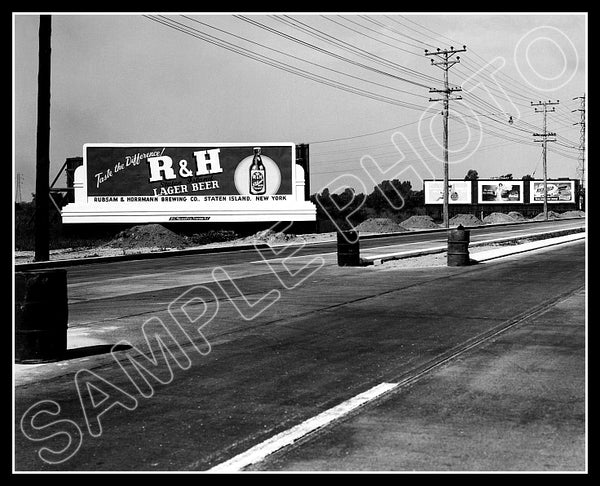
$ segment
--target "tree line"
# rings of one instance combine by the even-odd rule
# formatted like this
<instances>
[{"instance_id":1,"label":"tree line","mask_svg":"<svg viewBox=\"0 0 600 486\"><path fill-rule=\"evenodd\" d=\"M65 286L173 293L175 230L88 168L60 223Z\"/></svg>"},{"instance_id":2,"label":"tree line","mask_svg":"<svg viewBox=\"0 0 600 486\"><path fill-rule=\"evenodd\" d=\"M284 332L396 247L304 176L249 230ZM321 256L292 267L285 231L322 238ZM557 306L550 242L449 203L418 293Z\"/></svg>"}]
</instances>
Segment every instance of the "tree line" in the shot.
<instances>
[{"instance_id":1,"label":"tree line","mask_svg":"<svg viewBox=\"0 0 600 486\"><path fill-rule=\"evenodd\" d=\"M415 214L425 215L424 200L424 190L413 190L411 181L393 180L386 180L375 186L372 192L368 194L357 194L353 188L347 188L341 193L331 193L326 187L322 192L311 195L310 199L316 206L319 231L335 230L335 226L331 219L341 228L346 230L349 226L348 221L354 226L369 218L388 218L398 223Z\"/></svg>"}]
</instances>

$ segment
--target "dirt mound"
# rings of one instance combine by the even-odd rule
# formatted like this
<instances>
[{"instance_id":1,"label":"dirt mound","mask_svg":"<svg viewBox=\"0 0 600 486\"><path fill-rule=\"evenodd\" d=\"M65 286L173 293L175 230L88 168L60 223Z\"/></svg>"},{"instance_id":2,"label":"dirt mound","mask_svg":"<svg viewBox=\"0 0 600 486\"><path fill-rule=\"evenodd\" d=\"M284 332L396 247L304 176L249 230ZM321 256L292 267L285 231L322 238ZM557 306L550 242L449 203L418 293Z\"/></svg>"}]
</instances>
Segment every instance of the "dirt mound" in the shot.
<instances>
[{"instance_id":1,"label":"dirt mound","mask_svg":"<svg viewBox=\"0 0 600 486\"><path fill-rule=\"evenodd\" d=\"M441 227L437 224L436 224L430 216L422 215L416 215L410 217L404 221L401 222L399 226L403 228L408 230L425 229L438 229Z\"/></svg>"},{"instance_id":2,"label":"dirt mound","mask_svg":"<svg viewBox=\"0 0 600 486\"><path fill-rule=\"evenodd\" d=\"M548 210L548 219L551 220L559 219L560 218L560 214L550 210L549 212ZM545 217L543 212L541 212L533 218L531 219L534 221L544 221Z\"/></svg>"},{"instance_id":3,"label":"dirt mound","mask_svg":"<svg viewBox=\"0 0 600 486\"><path fill-rule=\"evenodd\" d=\"M189 245L186 238L175 233L159 224L147 224L145 225L138 225L118 233L114 239L109 242L106 246L114 248L183 248Z\"/></svg>"},{"instance_id":4,"label":"dirt mound","mask_svg":"<svg viewBox=\"0 0 600 486\"><path fill-rule=\"evenodd\" d=\"M562 218L573 218L577 217L581 218L585 218L585 213L584 211L576 210L570 210L572 211L567 211L560 214L559 217Z\"/></svg>"},{"instance_id":5,"label":"dirt mound","mask_svg":"<svg viewBox=\"0 0 600 486\"><path fill-rule=\"evenodd\" d=\"M385 233L396 232L403 232L407 231L407 230L388 218L369 218L361 223L355 227L355 230L361 232Z\"/></svg>"},{"instance_id":6,"label":"dirt mound","mask_svg":"<svg viewBox=\"0 0 600 486\"><path fill-rule=\"evenodd\" d=\"M514 211L510 211L508 214L508 216L512 217L514 221L524 221L526 220L525 216L524 216L519 212ZM485 217L484 220L485 222Z\"/></svg>"},{"instance_id":7,"label":"dirt mound","mask_svg":"<svg viewBox=\"0 0 600 486\"><path fill-rule=\"evenodd\" d=\"M508 214L498 212L494 212L484 218L483 221L486 224L490 224L509 223L514 222L517 220Z\"/></svg>"},{"instance_id":8,"label":"dirt mound","mask_svg":"<svg viewBox=\"0 0 600 486\"><path fill-rule=\"evenodd\" d=\"M460 225L467 226L480 226L484 224L482 221L475 216L471 214L458 214L449 220L449 226L456 226Z\"/></svg>"},{"instance_id":9,"label":"dirt mound","mask_svg":"<svg viewBox=\"0 0 600 486\"><path fill-rule=\"evenodd\" d=\"M253 243L260 243L273 244L289 242L289 241L294 240L294 241L299 239L296 235L273 231L271 228L266 230L260 231L244 239L246 242Z\"/></svg>"}]
</instances>

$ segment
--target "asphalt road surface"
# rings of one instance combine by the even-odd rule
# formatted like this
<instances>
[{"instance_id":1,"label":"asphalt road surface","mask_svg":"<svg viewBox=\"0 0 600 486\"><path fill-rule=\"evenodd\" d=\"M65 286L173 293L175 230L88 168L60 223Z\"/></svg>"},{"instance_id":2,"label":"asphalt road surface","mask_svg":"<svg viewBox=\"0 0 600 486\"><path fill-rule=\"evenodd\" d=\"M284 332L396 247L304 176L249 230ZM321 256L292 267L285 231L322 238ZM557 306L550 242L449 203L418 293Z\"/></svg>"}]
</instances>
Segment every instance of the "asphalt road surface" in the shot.
<instances>
[{"instance_id":1,"label":"asphalt road surface","mask_svg":"<svg viewBox=\"0 0 600 486\"><path fill-rule=\"evenodd\" d=\"M395 383L447 358L470 342L551 307L583 288L585 270L584 245L581 241L469 267L445 267L398 271L384 266L353 268L328 265L335 260L335 244L311 245L303 256L284 263L280 254L258 255L256 251L182 256L158 259L69 268L69 359L41 365L17 365L15 373L15 470L134 471L208 470L268 439L381 383ZM523 230L516 227L475 230L471 238L490 238L491 233ZM424 241L430 245L439 235L407 235L403 245ZM361 246L399 244L397 239L366 240ZM154 376L136 374L131 358L143 364ZM141 358L150 351L155 350L156 367ZM580 407L583 391L578 387L571 400ZM582 348L576 348L574 358L581 369ZM582 308L572 308L573 319L581 319ZM168 352L163 353L154 335L161 337ZM568 467L581 465L580 452ZM548 470L563 465L549 460ZM582 425L580 420L574 433L579 439ZM512 467L509 459L494 465ZM535 231L557 224L541 223ZM544 443L534 445L544 455ZM111 356L110 347L120 344Z\"/></svg>"},{"instance_id":2,"label":"asphalt road surface","mask_svg":"<svg viewBox=\"0 0 600 486\"><path fill-rule=\"evenodd\" d=\"M585 410L583 398L585 383L584 349L585 345L584 291L578 291L496 337L464 354L412 385L400 387L388 397L333 425L247 468L260 471L581 471L586 470L585 451Z\"/></svg>"}]
</instances>

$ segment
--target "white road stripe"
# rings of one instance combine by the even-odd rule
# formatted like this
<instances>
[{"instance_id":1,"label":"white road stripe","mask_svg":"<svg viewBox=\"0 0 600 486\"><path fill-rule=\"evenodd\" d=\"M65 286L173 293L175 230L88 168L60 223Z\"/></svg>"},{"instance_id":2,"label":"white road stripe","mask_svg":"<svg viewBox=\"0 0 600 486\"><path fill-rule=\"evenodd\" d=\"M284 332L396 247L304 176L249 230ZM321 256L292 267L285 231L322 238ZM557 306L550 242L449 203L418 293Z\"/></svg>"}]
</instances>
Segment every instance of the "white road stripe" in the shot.
<instances>
[{"instance_id":1,"label":"white road stripe","mask_svg":"<svg viewBox=\"0 0 600 486\"><path fill-rule=\"evenodd\" d=\"M252 264L256 264L268 262L278 262L286 260L299 259L313 259L316 257L320 257L333 255L337 255L337 249L336 251L331 252L312 254L306 254L294 256L292 255L285 257L256 260L248 263Z\"/></svg>"},{"instance_id":2,"label":"white road stripe","mask_svg":"<svg viewBox=\"0 0 600 486\"><path fill-rule=\"evenodd\" d=\"M232 472L239 471L248 466L263 460L269 455L291 444L305 436L339 419L345 415L399 386L399 383L382 383L364 392L355 396L328 410L268 439L244 452L208 470L208 472Z\"/></svg>"}]
</instances>

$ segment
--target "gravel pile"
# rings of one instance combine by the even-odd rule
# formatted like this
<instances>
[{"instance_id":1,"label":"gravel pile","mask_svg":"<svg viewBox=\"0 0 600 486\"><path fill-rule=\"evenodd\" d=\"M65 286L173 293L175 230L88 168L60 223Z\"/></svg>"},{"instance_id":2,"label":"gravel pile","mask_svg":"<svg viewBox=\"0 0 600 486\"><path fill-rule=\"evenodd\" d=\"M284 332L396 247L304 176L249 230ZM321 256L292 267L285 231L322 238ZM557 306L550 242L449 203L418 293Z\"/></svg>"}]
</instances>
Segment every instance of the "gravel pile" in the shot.
<instances>
[{"instance_id":1,"label":"gravel pile","mask_svg":"<svg viewBox=\"0 0 600 486\"><path fill-rule=\"evenodd\" d=\"M548 210L548 219L551 220L559 219L561 216L560 214L550 210L549 212ZM531 219L534 221L541 221L545 220L545 217L543 212L541 212L533 218Z\"/></svg>"},{"instance_id":2,"label":"gravel pile","mask_svg":"<svg viewBox=\"0 0 600 486\"><path fill-rule=\"evenodd\" d=\"M142 248L183 248L189 246L189 242L186 238L175 233L159 224L148 224L144 225L138 225L118 233L115 238L106 244L105 246L112 248L121 248L125 249Z\"/></svg>"},{"instance_id":3,"label":"gravel pile","mask_svg":"<svg viewBox=\"0 0 600 486\"><path fill-rule=\"evenodd\" d=\"M480 226L484 224L482 221L475 216L471 214L458 214L449 220L449 226L456 226L460 225L467 226Z\"/></svg>"},{"instance_id":4,"label":"gravel pile","mask_svg":"<svg viewBox=\"0 0 600 486\"><path fill-rule=\"evenodd\" d=\"M430 216L423 215L419 216L415 215L400 223L401 227L408 230L429 229L438 229L441 227L437 224L436 224Z\"/></svg>"},{"instance_id":5,"label":"gravel pile","mask_svg":"<svg viewBox=\"0 0 600 486\"><path fill-rule=\"evenodd\" d=\"M573 218L577 217L581 218L585 218L585 211L573 210L572 211L568 211L564 212L559 216L562 218Z\"/></svg>"},{"instance_id":6,"label":"gravel pile","mask_svg":"<svg viewBox=\"0 0 600 486\"><path fill-rule=\"evenodd\" d=\"M409 231L388 218L370 218L357 225L355 228L356 231L367 233L369 232L376 233L381 233L404 232Z\"/></svg>"},{"instance_id":7,"label":"gravel pile","mask_svg":"<svg viewBox=\"0 0 600 486\"><path fill-rule=\"evenodd\" d=\"M508 216L512 217L514 221L524 221L527 219L522 214L516 211L510 211L508 214Z\"/></svg>"},{"instance_id":8,"label":"gravel pile","mask_svg":"<svg viewBox=\"0 0 600 486\"><path fill-rule=\"evenodd\" d=\"M241 241L251 243L262 243L271 244L284 243L292 241L300 241L303 239L292 234L288 234L280 232L276 232L271 229L260 231L248 237L242 239Z\"/></svg>"},{"instance_id":9,"label":"gravel pile","mask_svg":"<svg viewBox=\"0 0 600 486\"><path fill-rule=\"evenodd\" d=\"M483 223L488 224L510 223L517 221L517 220L508 214L498 212L494 212L487 216L483 219Z\"/></svg>"}]
</instances>

